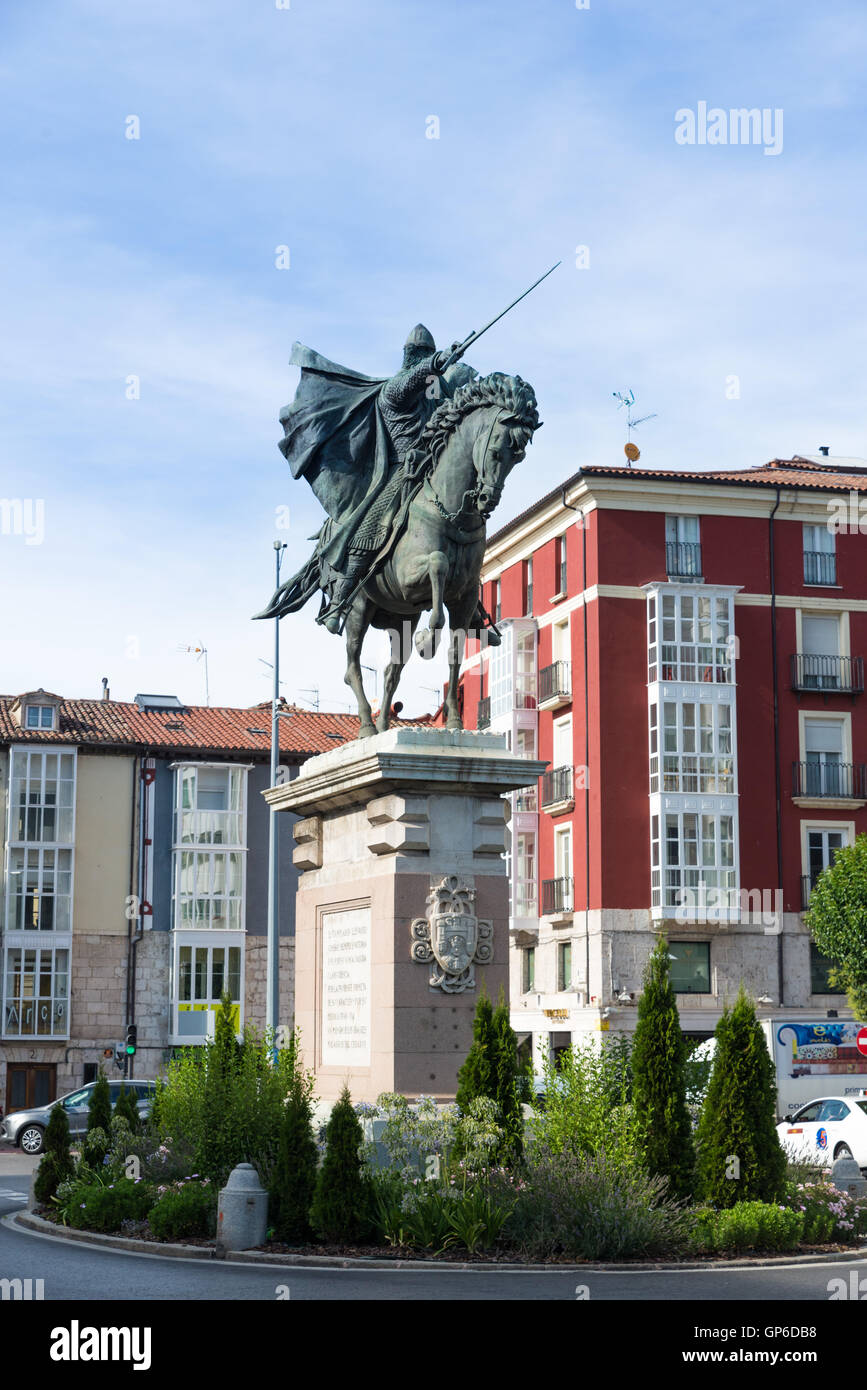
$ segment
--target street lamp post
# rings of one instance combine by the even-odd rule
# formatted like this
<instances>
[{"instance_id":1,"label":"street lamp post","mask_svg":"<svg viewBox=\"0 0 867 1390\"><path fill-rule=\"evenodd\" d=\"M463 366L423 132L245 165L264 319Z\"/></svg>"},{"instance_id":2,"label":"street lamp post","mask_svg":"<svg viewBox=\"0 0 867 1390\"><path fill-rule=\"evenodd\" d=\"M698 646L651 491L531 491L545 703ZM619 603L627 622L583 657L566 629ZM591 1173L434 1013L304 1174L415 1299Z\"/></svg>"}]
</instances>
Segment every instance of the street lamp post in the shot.
<instances>
[{"instance_id":1,"label":"street lamp post","mask_svg":"<svg viewBox=\"0 0 867 1390\"><path fill-rule=\"evenodd\" d=\"M269 866L267 944L266 1011L266 1031L270 1034L273 1061L277 1056L277 1032L279 1021L279 868L277 812L272 805L269 809ZM274 621L274 648L271 735L271 787L277 786L279 759L279 616ZM279 589L281 564L285 543L274 540L276 578L275 591Z\"/></svg>"}]
</instances>

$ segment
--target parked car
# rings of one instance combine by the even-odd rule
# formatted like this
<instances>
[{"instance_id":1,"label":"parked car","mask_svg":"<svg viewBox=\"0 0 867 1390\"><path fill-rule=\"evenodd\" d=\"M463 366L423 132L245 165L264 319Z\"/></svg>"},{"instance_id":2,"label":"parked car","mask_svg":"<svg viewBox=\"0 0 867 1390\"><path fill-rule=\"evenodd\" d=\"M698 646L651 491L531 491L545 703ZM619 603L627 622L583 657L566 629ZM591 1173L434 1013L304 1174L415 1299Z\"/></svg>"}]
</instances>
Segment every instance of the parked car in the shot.
<instances>
[{"instance_id":1,"label":"parked car","mask_svg":"<svg viewBox=\"0 0 867 1390\"><path fill-rule=\"evenodd\" d=\"M84 1135L87 1131L89 1102L96 1082L92 1082L42 1107L18 1110L8 1115L0 1126L0 1138L17 1145L26 1153L37 1156L43 1149L44 1132L47 1127L51 1110L56 1105L62 1105L67 1115L72 1140ZM156 1084L153 1080L135 1080L125 1082L117 1080L108 1081L113 1107L123 1086L137 1093L137 1106L140 1119L147 1118Z\"/></svg>"},{"instance_id":2,"label":"parked car","mask_svg":"<svg viewBox=\"0 0 867 1390\"><path fill-rule=\"evenodd\" d=\"M830 1165L835 1160L842 1157L853 1157L862 1169L867 1168L867 1099L855 1099L851 1097L833 1096L816 1099L803 1106L777 1126L777 1132L782 1144L791 1157Z\"/></svg>"}]
</instances>

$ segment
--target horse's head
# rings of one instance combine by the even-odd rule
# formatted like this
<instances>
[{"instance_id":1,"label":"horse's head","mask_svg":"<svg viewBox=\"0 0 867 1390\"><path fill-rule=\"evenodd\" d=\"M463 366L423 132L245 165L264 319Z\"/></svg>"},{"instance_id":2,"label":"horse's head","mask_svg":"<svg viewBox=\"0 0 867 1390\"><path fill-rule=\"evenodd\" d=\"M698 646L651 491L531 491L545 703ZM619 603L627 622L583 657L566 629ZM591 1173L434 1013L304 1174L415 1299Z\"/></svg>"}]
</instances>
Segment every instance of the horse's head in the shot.
<instances>
[{"instance_id":1,"label":"horse's head","mask_svg":"<svg viewBox=\"0 0 867 1390\"><path fill-rule=\"evenodd\" d=\"M473 435L471 453L476 483L465 495L464 506L468 501L486 521L500 500L505 480L512 468L524 458L527 445L540 425L536 400L532 387L517 376L493 373L468 383L457 391L452 399L440 406L428 424L423 436L437 462L450 436L462 422L472 416Z\"/></svg>"}]
</instances>

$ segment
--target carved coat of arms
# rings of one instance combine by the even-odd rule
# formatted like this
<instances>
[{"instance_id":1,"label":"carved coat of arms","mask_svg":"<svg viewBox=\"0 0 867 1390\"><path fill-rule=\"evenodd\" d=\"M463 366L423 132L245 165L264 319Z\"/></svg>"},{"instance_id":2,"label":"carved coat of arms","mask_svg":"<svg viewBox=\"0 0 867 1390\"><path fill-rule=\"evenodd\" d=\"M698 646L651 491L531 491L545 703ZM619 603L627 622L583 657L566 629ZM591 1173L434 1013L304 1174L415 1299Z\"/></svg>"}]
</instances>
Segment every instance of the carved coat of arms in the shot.
<instances>
[{"instance_id":1,"label":"carved coat of arms","mask_svg":"<svg viewBox=\"0 0 867 1390\"><path fill-rule=\"evenodd\" d=\"M474 913L475 889L455 875L447 875L427 896L427 915L412 922L412 959L425 963L433 962L429 985L454 994L475 986L474 965L491 961L493 952L493 922L479 919Z\"/></svg>"}]
</instances>

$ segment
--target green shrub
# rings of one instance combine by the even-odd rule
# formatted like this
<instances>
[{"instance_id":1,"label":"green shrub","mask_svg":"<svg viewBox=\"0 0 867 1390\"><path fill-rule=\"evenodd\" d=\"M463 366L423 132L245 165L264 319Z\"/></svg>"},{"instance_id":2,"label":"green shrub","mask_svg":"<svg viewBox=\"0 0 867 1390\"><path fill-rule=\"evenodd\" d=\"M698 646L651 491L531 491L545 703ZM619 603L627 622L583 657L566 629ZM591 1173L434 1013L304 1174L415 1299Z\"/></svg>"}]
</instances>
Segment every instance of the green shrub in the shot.
<instances>
[{"instance_id":1,"label":"green shrub","mask_svg":"<svg viewBox=\"0 0 867 1390\"><path fill-rule=\"evenodd\" d=\"M325 1241L350 1244L359 1243L370 1235L372 1222L372 1196L370 1184L360 1153L363 1131L353 1108L348 1088L344 1086L340 1098L333 1108L326 1131L326 1153L318 1174L315 1194L310 1216L312 1227Z\"/></svg>"},{"instance_id":2,"label":"green shrub","mask_svg":"<svg viewBox=\"0 0 867 1390\"><path fill-rule=\"evenodd\" d=\"M774 1251L787 1251L797 1248L803 1236L805 1223L803 1213L771 1203L754 1201L738 1203L731 1207L713 1213L711 1220L703 1223L705 1236L709 1238L705 1248L721 1254L736 1253L747 1250Z\"/></svg>"},{"instance_id":3,"label":"green shrub","mask_svg":"<svg viewBox=\"0 0 867 1390\"><path fill-rule=\"evenodd\" d=\"M775 1202L784 1192L787 1158L776 1132L776 1088L774 1070L753 1004L742 988L733 1007L725 1007L716 1029L716 1043L713 1070L702 1109L697 1138L699 1180L702 1196L715 1208L732 1207L744 1201Z\"/></svg>"},{"instance_id":4,"label":"green shrub","mask_svg":"<svg viewBox=\"0 0 867 1390\"><path fill-rule=\"evenodd\" d=\"M62 1214L68 1224L74 1228L106 1232L118 1231L123 1220L143 1220L154 1201L154 1189L148 1184L127 1179L121 1179L111 1185L105 1186L99 1183L78 1183L63 1203Z\"/></svg>"},{"instance_id":5,"label":"green shrub","mask_svg":"<svg viewBox=\"0 0 867 1390\"><path fill-rule=\"evenodd\" d=\"M575 1043L560 1054L558 1067L546 1060L544 1066L545 1108L533 1111L528 1124L530 1135L540 1148L554 1154L568 1152L586 1154L604 1150L611 1159L631 1160L642 1153L641 1137L633 1106L629 1100L630 1084L624 1049L589 1040Z\"/></svg>"},{"instance_id":6,"label":"green shrub","mask_svg":"<svg viewBox=\"0 0 867 1390\"><path fill-rule=\"evenodd\" d=\"M40 1162L34 1185L34 1194L37 1202L46 1206L55 1195L59 1184L73 1176L75 1166L70 1151L70 1133L67 1115L61 1103L52 1107L44 1139L44 1153Z\"/></svg>"},{"instance_id":7,"label":"green shrub","mask_svg":"<svg viewBox=\"0 0 867 1390\"><path fill-rule=\"evenodd\" d=\"M111 1092L105 1073L101 1068L88 1103L87 1137L90 1141L89 1145L90 1159L95 1165L100 1164L109 1147L108 1137L112 1115ZM97 1130L102 1137L92 1137ZM102 1142L102 1153L98 1151Z\"/></svg>"},{"instance_id":8,"label":"green shrub","mask_svg":"<svg viewBox=\"0 0 867 1390\"><path fill-rule=\"evenodd\" d=\"M216 1187L208 1181L198 1182L189 1180L163 1193L148 1214L148 1222L153 1234L160 1239L167 1240L191 1237L211 1237L215 1236L218 1195Z\"/></svg>"},{"instance_id":9,"label":"green shrub","mask_svg":"<svg viewBox=\"0 0 867 1390\"><path fill-rule=\"evenodd\" d=\"M670 980L668 944L665 938L660 938L645 967L632 1052L634 1114L642 1137L646 1165L650 1173L667 1178L674 1195L685 1196L692 1190L694 1163L692 1129L686 1102L685 1046L676 997Z\"/></svg>"},{"instance_id":10,"label":"green shrub","mask_svg":"<svg viewBox=\"0 0 867 1390\"><path fill-rule=\"evenodd\" d=\"M312 1100L313 1078L298 1067L295 1080L286 1103L279 1138L277 1158L269 1180L269 1217L276 1239L289 1244L307 1242L312 1236L309 1217L315 1191L319 1154L312 1127Z\"/></svg>"},{"instance_id":11,"label":"green shrub","mask_svg":"<svg viewBox=\"0 0 867 1390\"><path fill-rule=\"evenodd\" d=\"M134 1090L127 1090L125 1086L122 1086L114 1108L114 1118L119 1117L124 1120L131 1135L137 1135L140 1131L140 1121L137 1094Z\"/></svg>"},{"instance_id":12,"label":"green shrub","mask_svg":"<svg viewBox=\"0 0 867 1390\"><path fill-rule=\"evenodd\" d=\"M495 1199L516 1198L502 1238L528 1258L541 1259L562 1255L582 1259L614 1259L650 1255L677 1255L688 1249L693 1223L691 1212L666 1196L666 1179L649 1176L637 1163L597 1151L584 1154L568 1147L558 1151L530 1149L526 1164L515 1187L504 1175L492 1175L491 1190Z\"/></svg>"},{"instance_id":13,"label":"green shrub","mask_svg":"<svg viewBox=\"0 0 867 1390\"><path fill-rule=\"evenodd\" d=\"M165 1083L159 1085L155 1113L161 1144L169 1149L171 1136L193 1152L192 1169L222 1186L234 1167L245 1161L263 1171L274 1163L287 1098L294 1076L293 1049L280 1049L274 1066L269 1043L248 1028L240 1045L235 1042L230 1018L228 1024L219 1021L219 1036L205 1046L190 1048L169 1063Z\"/></svg>"}]
</instances>

